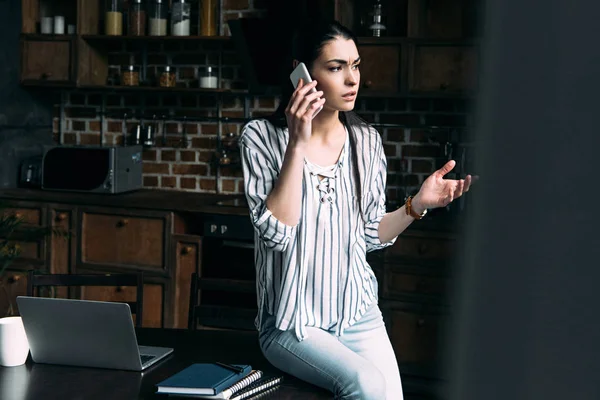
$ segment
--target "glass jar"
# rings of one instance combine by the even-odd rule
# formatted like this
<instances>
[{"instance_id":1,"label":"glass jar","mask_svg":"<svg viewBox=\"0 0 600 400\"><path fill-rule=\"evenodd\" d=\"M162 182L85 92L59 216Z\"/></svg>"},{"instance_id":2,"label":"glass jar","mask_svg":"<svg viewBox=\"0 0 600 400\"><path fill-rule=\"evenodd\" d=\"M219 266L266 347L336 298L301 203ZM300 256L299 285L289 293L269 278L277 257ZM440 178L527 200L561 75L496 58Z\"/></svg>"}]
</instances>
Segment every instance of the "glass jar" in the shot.
<instances>
[{"instance_id":1,"label":"glass jar","mask_svg":"<svg viewBox=\"0 0 600 400\"><path fill-rule=\"evenodd\" d=\"M163 36L167 35L168 6L163 0L154 0L149 6L149 25L148 34L152 36Z\"/></svg>"},{"instance_id":2,"label":"glass jar","mask_svg":"<svg viewBox=\"0 0 600 400\"><path fill-rule=\"evenodd\" d=\"M200 78L200 87L203 88L209 88L214 89L218 87L218 77L213 75L212 67L208 66L206 70L206 74Z\"/></svg>"},{"instance_id":3,"label":"glass jar","mask_svg":"<svg viewBox=\"0 0 600 400\"><path fill-rule=\"evenodd\" d=\"M121 86L139 86L139 68L134 65L129 65L122 68L121 73Z\"/></svg>"},{"instance_id":4,"label":"glass jar","mask_svg":"<svg viewBox=\"0 0 600 400\"><path fill-rule=\"evenodd\" d=\"M199 35L204 36L217 36L217 30L218 0L200 0L199 21Z\"/></svg>"},{"instance_id":5,"label":"glass jar","mask_svg":"<svg viewBox=\"0 0 600 400\"><path fill-rule=\"evenodd\" d=\"M190 4L183 0L174 0L172 5L171 14L171 35L176 36L190 36L190 16L191 8Z\"/></svg>"},{"instance_id":6,"label":"glass jar","mask_svg":"<svg viewBox=\"0 0 600 400\"><path fill-rule=\"evenodd\" d=\"M144 36L146 29L146 12L142 0L131 0L129 14L128 34L134 36Z\"/></svg>"},{"instance_id":7,"label":"glass jar","mask_svg":"<svg viewBox=\"0 0 600 400\"><path fill-rule=\"evenodd\" d=\"M168 66L165 66L162 72L160 73L159 78L159 86L162 87L175 87L176 83L176 78L175 73L172 67Z\"/></svg>"},{"instance_id":8,"label":"glass jar","mask_svg":"<svg viewBox=\"0 0 600 400\"><path fill-rule=\"evenodd\" d=\"M105 35L123 35L123 6L121 0L106 0L105 21Z\"/></svg>"}]
</instances>

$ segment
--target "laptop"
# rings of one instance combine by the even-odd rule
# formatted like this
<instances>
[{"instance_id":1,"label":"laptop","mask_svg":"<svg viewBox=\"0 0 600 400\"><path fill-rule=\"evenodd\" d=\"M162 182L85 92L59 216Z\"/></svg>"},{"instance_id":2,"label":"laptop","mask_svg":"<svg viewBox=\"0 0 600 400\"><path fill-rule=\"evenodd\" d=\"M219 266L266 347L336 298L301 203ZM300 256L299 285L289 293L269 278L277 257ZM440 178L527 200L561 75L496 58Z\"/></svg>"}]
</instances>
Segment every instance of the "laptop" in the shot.
<instances>
[{"instance_id":1,"label":"laptop","mask_svg":"<svg viewBox=\"0 0 600 400\"><path fill-rule=\"evenodd\" d=\"M22 296L16 298L28 341L33 361L39 363L138 371L142 371L161 360L173 352L173 348L138 346L129 304L123 303Z\"/></svg>"}]
</instances>

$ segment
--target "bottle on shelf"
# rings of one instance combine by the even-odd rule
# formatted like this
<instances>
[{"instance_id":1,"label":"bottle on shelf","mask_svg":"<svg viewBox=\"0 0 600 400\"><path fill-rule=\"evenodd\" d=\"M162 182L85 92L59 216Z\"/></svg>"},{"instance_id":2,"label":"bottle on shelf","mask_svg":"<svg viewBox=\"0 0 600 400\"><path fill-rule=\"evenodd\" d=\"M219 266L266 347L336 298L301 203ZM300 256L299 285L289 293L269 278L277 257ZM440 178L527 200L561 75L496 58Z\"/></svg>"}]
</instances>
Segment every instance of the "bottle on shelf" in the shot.
<instances>
[{"instance_id":1,"label":"bottle on shelf","mask_svg":"<svg viewBox=\"0 0 600 400\"><path fill-rule=\"evenodd\" d=\"M151 36L163 36L167 35L168 7L166 0L154 0L149 6L149 23L148 34Z\"/></svg>"},{"instance_id":2,"label":"bottle on shelf","mask_svg":"<svg viewBox=\"0 0 600 400\"><path fill-rule=\"evenodd\" d=\"M191 9L190 4L185 1L187 0L174 0L172 5L171 12L171 35L176 36L190 36L190 15Z\"/></svg>"},{"instance_id":3,"label":"bottle on shelf","mask_svg":"<svg viewBox=\"0 0 600 400\"><path fill-rule=\"evenodd\" d=\"M146 31L146 11L142 0L130 0L129 18L128 29L128 34L134 36L144 36Z\"/></svg>"},{"instance_id":4,"label":"bottle on shelf","mask_svg":"<svg viewBox=\"0 0 600 400\"><path fill-rule=\"evenodd\" d=\"M200 87L203 88L212 88L214 89L218 88L218 80L217 76L213 76L212 67L208 66L206 70L206 75L200 78Z\"/></svg>"},{"instance_id":5,"label":"bottle on shelf","mask_svg":"<svg viewBox=\"0 0 600 400\"><path fill-rule=\"evenodd\" d=\"M106 0L105 23L105 34L108 35L118 36L123 34L123 9L122 0Z\"/></svg>"},{"instance_id":6,"label":"bottle on shelf","mask_svg":"<svg viewBox=\"0 0 600 400\"><path fill-rule=\"evenodd\" d=\"M218 28L218 6L218 0L200 0L199 5L200 5L199 16L199 35L204 36L216 36Z\"/></svg>"}]
</instances>

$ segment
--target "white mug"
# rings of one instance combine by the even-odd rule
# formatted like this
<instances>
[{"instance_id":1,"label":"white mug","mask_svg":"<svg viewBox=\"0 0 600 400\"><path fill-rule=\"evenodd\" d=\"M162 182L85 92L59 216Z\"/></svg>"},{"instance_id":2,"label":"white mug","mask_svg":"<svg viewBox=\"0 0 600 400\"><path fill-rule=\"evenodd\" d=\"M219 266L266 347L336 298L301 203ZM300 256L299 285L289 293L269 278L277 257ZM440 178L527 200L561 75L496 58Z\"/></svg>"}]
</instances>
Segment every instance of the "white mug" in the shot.
<instances>
[{"instance_id":1,"label":"white mug","mask_svg":"<svg viewBox=\"0 0 600 400\"><path fill-rule=\"evenodd\" d=\"M0 366L11 367L24 364L29 353L29 345L22 321L21 317L17 316L11 317L0 318Z\"/></svg>"}]
</instances>

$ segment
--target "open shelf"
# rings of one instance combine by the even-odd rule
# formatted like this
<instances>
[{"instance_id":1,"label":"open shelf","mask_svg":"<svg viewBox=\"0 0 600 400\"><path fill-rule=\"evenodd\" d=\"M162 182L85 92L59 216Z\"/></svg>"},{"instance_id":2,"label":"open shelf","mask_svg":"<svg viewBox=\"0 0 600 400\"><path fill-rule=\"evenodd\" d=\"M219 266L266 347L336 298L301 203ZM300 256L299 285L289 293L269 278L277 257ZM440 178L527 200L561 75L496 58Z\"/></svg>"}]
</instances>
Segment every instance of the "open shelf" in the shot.
<instances>
[{"instance_id":1,"label":"open shelf","mask_svg":"<svg viewBox=\"0 0 600 400\"><path fill-rule=\"evenodd\" d=\"M228 36L139 36L117 35L81 35L82 39L91 42L104 42L125 41L152 42L175 41L187 42L192 41L203 41L224 42L228 42L231 38Z\"/></svg>"},{"instance_id":2,"label":"open shelf","mask_svg":"<svg viewBox=\"0 0 600 400\"><path fill-rule=\"evenodd\" d=\"M110 86L106 85L80 85L75 88L77 89L95 91L131 92L150 92L173 93L181 92L190 93L212 93L235 94L247 94L249 90L241 89L217 89L203 88L167 87L145 86L122 86L114 85Z\"/></svg>"},{"instance_id":3,"label":"open shelf","mask_svg":"<svg viewBox=\"0 0 600 400\"><path fill-rule=\"evenodd\" d=\"M476 45L480 43L481 39L479 38L425 38L405 37L370 37L358 37L358 43L362 45L395 45L393 44L402 45L412 44L419 45L437 45L460 46Z\"/></svg>"}]
</instances>

